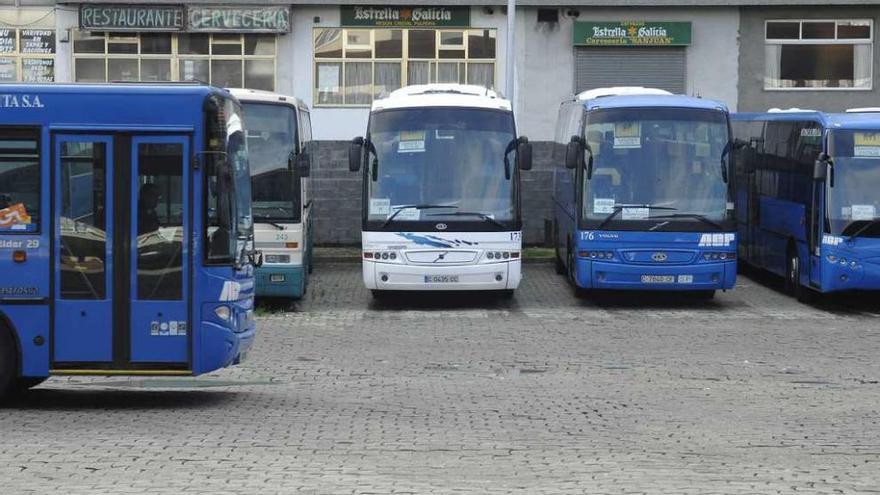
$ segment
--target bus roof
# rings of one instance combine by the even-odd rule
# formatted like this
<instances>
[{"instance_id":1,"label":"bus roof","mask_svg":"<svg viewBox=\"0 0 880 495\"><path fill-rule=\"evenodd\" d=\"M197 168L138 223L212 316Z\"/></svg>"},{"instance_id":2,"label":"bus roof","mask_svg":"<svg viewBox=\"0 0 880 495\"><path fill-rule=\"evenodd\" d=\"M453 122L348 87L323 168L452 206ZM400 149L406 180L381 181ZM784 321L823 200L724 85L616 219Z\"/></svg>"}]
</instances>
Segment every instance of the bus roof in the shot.
<instances>
[{"instance_id":1,"label":"bus roof","mask_svg":"<svg viewBox=\"0 0 880 495\"><path fill-rule=\"evenodd\" d=\"M183 84L104 83L100 84L0 84L0 125L41 125L59 129L80 130L165 129L192 129L203 125L204 102L208 96L214 94L232 99L230 92L212 86L199 84Z\"/></svg>"},{"instance_id":2,"label":"bus roof","mask_svg":"<svg viewBox=\"0 0 880 495\"><path fill-rule=\"evenodd\" d=\"M606 96L584 100L578 99L577 101L585 106L588 111L601 109L616 108L647 107L664 107L687 108L727 111L727 107L724 103L713 100L683 95L655 93L656 94L626 94Z\"/></svg>"},{"instance_id":3,"label":"bus roof","mask_svg":"<svg viewBox=\"0 0 880 495\"><path fill-rule=\"evenodd\" d=\"M811 110L800 110L792 109L787 111L769 112L739 112L732 114L732 120L739 121L800 121L807 120L819 122L825 128L880 129L880 113L872 112L829 113Z\"/></svg>"},{"instance_id":4,"label":"bus roof","mask_svg":"<svg viewBox=\"0 0 880 495\"><path fill-rule=\"evenodd\" d=\"M243 102L245 101L271 103L278 103L293 106L305 111L309 111L308 106L299 98L268 91L243 88L228 88L228 91L239 100Z\"/></svg>"},{"instance_id":5,"label":"bus roof","mask_svg":"<svg viewBox=\"0 0 880 495\"><path fill-rule=\"evenodd\" d=\"M454 84L427 84L409 86L393 91L385 98L374 100L372 107L372 111L399 108L438 107L457 107L497 109L511 111L511 104L498 93L483 86Z\"/></svg>"}]
</instances>

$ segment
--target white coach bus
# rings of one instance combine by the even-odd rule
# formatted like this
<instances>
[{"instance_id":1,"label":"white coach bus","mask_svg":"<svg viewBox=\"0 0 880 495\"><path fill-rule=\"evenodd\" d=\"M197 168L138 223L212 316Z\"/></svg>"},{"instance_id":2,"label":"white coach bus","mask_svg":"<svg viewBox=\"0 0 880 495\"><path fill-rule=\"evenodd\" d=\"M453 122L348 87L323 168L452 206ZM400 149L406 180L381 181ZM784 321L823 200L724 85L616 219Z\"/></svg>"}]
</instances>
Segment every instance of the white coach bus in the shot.
<instances>
[{"instance_id":1,"label":"white coach bus","mask_svg":"<svg viewBox=\"0 0 880 495\"><path fill-rule=\"evenodd\" d=\"M312 141L309 108L297 98L264 91L245 89L230 89L231 93L241 102L250 158L252 185L255 248L264 253L264 265L256 270L256 296L300 299L305 292L312 267L312 239L311 202L309 180L311 162L310 147Z\"/></svg>"},{"instance_id":2,"label":"white coach bus","mask_svg":"<svg viewBox=\"0 0 880 495\"><path fill-rule=\"evenodd\" d=\"M517 137L511 103L493 91L479 86L448 84L406 86L373 103L366 136L353 139L349 155L350 171L363 171L362 233L363 279L376 298L390 290L496 290L510 296L521 280L522 217L520 203L519 170L530 170L532 150L526 137Z\"/></svg>"}]
</instances>

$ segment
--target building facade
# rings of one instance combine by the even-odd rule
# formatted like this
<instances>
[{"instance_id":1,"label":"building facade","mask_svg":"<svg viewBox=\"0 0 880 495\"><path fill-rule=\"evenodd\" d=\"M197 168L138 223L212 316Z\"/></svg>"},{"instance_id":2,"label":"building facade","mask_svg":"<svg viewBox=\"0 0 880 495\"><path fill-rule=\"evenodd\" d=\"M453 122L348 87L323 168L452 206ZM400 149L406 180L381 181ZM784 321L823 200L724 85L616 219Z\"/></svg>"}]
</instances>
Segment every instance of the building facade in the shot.
<instances>
[{"instance_id":1,"label":"building facade","mask_svg":"<svg viewBox=\"0 0 880 495\"><path fill-rule=\"evenodd\" d=\"M372 100L403 85L433 82L459 82L505 89L507 24L505 1L487 0L475 4L457 0L318 3L314 0L240 0L236 2L188 1L184 4L150 0L95 1L11 0L13 6L0 6L0 81L71 82L198 80L225 87L250 87L295 95L310 103L314 135L319 142L313 175L317 242L325 244L357 244L360 230L360 179L346 168L346 141L364 133ZM553 164L549 152L559 103L581 90L610 85L644 85L721 100L733 110L762 110L772 107L804 107L837 112L849 107L878 106L877 1L755 0L519 0L517 8L514 105L520 132L535 143L536 169L524 175L525 242L538 244L544 240L544 220L550 217Z\"/></svg>"}]
</instances>

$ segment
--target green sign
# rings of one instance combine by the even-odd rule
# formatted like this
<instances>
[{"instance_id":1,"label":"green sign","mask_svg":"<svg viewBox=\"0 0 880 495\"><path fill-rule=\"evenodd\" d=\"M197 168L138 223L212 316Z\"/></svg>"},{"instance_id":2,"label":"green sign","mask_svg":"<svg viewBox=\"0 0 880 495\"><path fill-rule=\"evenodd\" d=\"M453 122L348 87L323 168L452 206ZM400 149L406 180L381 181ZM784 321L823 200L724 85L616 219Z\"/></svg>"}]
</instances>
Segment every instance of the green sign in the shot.
<instances>
[{"instance_id":1,"label":"green sign","mask_svg":"<svg viewBox=\"0 0 880 495\"><path fill-rule=\"evenodd\" d=\"M470 7L445 7L441 6L429 7L383 6L341 6L341 26L399 27L470 27Z\"/></svg>"},{"instance_id":2,"label":"green sign","mask_svg":"<svg viewBox=\"0 0 880 495\"><path fill-rule=\"evenodd\" d=\"M126 31L175 31L184 29L184 6L162 5L81 5L79 12L80 28L87 30Z\"/></svg>"},{"instance_id":3,"label":"green sign","mask_svg":"<svg viewBox=\"0 0 880 495\"><path fill-rule=\"evenodd\" d=\"M254 7L250 8L222 7L206 7L191 6L187 7L188 15L188 31L215 32L264 32L285 33L290 31L290 13L288 7Z\"/></svg>"},{"instance_id":4,"label":"green sign","mask_svg":"<svg viewBox=\"0 0 880 495\"><path fill-rule=\"evenodd\" d=\"M573 32L573 45L588 46L686 46L691 44L692 36L691 22L677 22L614 21L610 22L575 22Z\"/></svg>"}]
</instances>

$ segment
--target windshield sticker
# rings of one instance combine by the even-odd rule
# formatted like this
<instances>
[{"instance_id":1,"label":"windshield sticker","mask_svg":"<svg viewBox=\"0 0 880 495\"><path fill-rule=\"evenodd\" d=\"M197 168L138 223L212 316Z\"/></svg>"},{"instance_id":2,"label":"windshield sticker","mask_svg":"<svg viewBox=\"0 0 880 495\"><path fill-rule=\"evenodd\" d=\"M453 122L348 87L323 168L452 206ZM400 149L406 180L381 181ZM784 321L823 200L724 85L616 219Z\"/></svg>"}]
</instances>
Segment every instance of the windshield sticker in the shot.
<instances>
[{"instance_id":1,"label":"windshield sticker","mask_svg":"<svg viewBox=\"0 0 880 495\"><path fill-rule=\"evenodd\" d=\"M821 128L817 127L810 128L802 128L800 132L800 137L820 138L822 134Z\"/></svg>"},{"instance_id":2,"label":"windshield sticker","mask_svg":"<svg viewBox=\"0 0 880 495\"><path fill-rule=\"evenodd\" d=\"M618 149L641 148L640 130L640 126L638 122L619 122L615 124L613 148Z\"/></svg>"},{"instance_id":3,"label":"windshield sticker","mask_svg":"<svg viewBox=\"0 0 880 495\"><path fill-rule=\"evenodd\" d=\"M370 214L377 215L388 215L391 211L390 202L390 198L371 198L369 208Z\"/></svg>"},{"instance_id":4,"label":"windshield sticker","mask_svg":"<svg viewBox=\"0 0 880 495\"><path fill-rule=\"evenodd\" d=\"M420 220L421 210L414 208L402 208L399 213L395 214L394 220L412 221L416 221ZM393 211L398 211L398 208L393 208Z\"/></svg>"},{"instance_id":5,"label":"windshield sticker","mask_svg":"<svg viewBox=\"0 0 880 495\"><path fill-rule=\"evenodd\" d=\"M623 208L622 213L622 218L625 220L640 220L649 218L650 208L631 207L633 208Z\"/></svg>"},{"instance_id":6,"label":"windshield sticker","mask_svg":"<svg viewBox=\"0 0 880 495\"><path fill-rule=\"evenodd\" d=\"M32 221L31 217L29 216L23 203L18 203L3 209L0 209L0 228L15 230L27 230Z\"/></svg>"},{"instance_id":7,"label":"windshield sticker","mask_svg":"<svg viewBox=\"0 0 880 495\"><path fill-rule=\"evenodd\" d=\"M880 133L856 132L854 135L854 147L853 156L855 157L868 158L880 158Z\"/></svg>"},{"instance_id":8,"label":"windshield sticker","mask_svg":"<svg viewBox=\"0 0 880 495\"><path fill-rule=\"evenodd\" d=\"M873 220L876 215L876 210L874 205L851 205L851 216L852 220Z\"/></svg>"},{"instance_id":9,"label":"windshield sticker","mask_svg":"<svg viewBox=\"0 0 880 495\"><path fill-rule=\"evenodd\" d=\"M615 199L611 198L594 198L593 212L606 214L614 212Z\"/></svg>"},{"instance_id":10,"label":"windshield sticker","mask_svg":"<svg viewBox=\"0 0 880 495\"><path fill-rule=\"evenodd\" d=\"M417 153L425 151L425 131L401 131L399 136L398 153Z\"/></svg>"}]
</instances>

